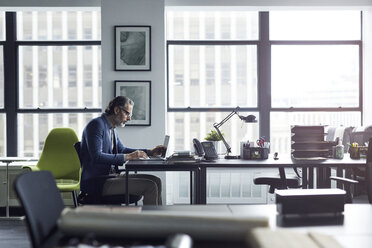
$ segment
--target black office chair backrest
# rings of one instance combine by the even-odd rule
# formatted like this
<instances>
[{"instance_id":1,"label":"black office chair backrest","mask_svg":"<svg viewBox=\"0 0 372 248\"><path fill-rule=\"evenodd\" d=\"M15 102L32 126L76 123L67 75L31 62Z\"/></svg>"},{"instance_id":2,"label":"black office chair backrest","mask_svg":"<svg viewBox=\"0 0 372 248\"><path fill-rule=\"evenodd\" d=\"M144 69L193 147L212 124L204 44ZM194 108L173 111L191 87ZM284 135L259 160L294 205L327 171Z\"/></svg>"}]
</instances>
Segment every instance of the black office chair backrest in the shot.
<instances>
[{"instance_id":1,"label":"black office chair backrest","mask_svg":"<svg viewBox=\"0 0 372 248\"><path fill-rule=\"evenodd\" d=\"M372 204L372 138L370 138L369 141L367 156L366 173L366 182L368 197L369 203Z\"/></svg>"},{"instance_id":2,"label":"black office chair backrest","mask_svg":"<svg viewBox=\"0 0 372 248\"><path fill-rule=\"evenodd\" d=\"M35 172L31 172L22 174L17 177L14 182L14 187L26 215L26 220L33 248L41 246L45 240L53 234L57 229L57 221L61 213L64 208L64 204L52 173L48 171L39 171Z\"/></svg>"},{"instance_id":3,"label":"black office chair backrest","mask_svg":"<svg viewBox=\"0 0 372 248\"><path fill-rule=\"evenodd\" d=\"M372 125L368 126L366 126L358 127L354 128L351 134L350 139L350 143L357 143L362 146L364 146L367 141L371 138L372 138Z\"/></svg>"},{"instance_id":4,"label":"black office chair backrest","mask_svg":"<svg viewBox=\"0 0 372 248\"><path fill-rule=\"evenodd\" d=\"M81 142L79 141L78 143L77 141L74 145L74 147L78 155L80 163L81 164L80 152L81 150Z\"/></svg>"},{"instance_id":5,"label":"black office chair backrest","mask_svg":"<svg viewBox=\"0 0 372 248\"><path fill-rule=\"evenodd\" d=\"M341 141L342 139L342 145L344 145L344 152L348 152L348 148L349 148L347 144L351 142L351 135L353 131L354 127L345 127L339 126L341 127L329 127L327 131L327 136L326 134L325 140L330 142L335 141L338 137Z\"/></svg>"}]
</instances>

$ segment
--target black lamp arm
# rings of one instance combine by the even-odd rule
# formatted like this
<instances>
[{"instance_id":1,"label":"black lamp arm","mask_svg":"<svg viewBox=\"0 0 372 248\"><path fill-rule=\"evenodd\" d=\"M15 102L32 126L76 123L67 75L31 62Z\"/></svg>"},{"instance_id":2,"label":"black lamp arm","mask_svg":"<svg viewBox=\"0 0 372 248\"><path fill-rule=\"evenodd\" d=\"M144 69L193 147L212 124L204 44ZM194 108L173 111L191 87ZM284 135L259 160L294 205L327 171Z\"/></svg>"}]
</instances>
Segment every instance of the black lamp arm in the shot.
<instances>
[{"instance_id":1,"label":"black lamp arm","mask_svg":"<svg viewBox=\"0 0 372 248\"><path fill-rule=\"evenodd\" d=\"M231 148L224 138L222 134L219 129L219 127L220 127L226 122L233 116L236 114L237 115L238 115L240 119L243 119L239 115L238 112L240 108L238 107L236 107L233 111L220 122L218 123L214 123L213 125L223 142L227 150L227 156L230 152L231 154Z\"/></svg>"},{"instance_id":2,"label":"black lamp arm","mask_svg":"<svg viewBox=\"0 0 372 248\"><path fill-rule=\"evenodd\" d=\"M224 138L217 125L214 125L215 128L217 132L221 138L225 146L227 151L227 156L230 152L231 154L231 148Z\"/></svg>"}]
</instances>

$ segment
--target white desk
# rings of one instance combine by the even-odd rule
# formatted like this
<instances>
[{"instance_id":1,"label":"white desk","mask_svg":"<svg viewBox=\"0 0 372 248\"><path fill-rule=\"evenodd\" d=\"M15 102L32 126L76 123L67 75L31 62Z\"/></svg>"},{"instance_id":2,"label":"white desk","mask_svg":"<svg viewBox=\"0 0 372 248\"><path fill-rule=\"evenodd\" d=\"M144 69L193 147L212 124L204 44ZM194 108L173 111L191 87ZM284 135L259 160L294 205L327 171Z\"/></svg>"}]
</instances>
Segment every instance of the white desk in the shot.
<instances>
[{"instance_id":1,"label":"white desk","mask_svg":"<svg viewBox=\"0 0 372 248\"><path fill-rule=\"evenodd\" d=\"M19 162L24 161L21 165L22 165L28 161L34 160L33 162L29 162L35 164L37 163L36 158L24 157L0 157L0 162L4 163L6 166L6 180L2 183L6 185L6 213L5 217L0 217L3 219L20 219L17 217L10 217L9 210L9 165L15 162Z\"/></svg>"},{"instance_id":2,"label":"white desk","mask_svg":"<svg viewBox=\"0 0 372 248\"><path fill-rule=\"evenodd\" d=\"M269 204L267 205L192 205L184 206L180 205L168 206L142 206L143 211L149 210L153 210L177 212L183 213L188 212L204 212L209 213L218 212L224 215L246 216L257 217L266 217L269 221L269 225L271 229L289 229L298 232L315 232L332 236L334 238L345 248L370 248L372 243L372 204L345 204L345 210L343 215L324 218L307 219L293 219L288 222L292 225L284 224L277 213L275 204Z\"/></svg>"},{"instance_id":3,"label":"white desk","mask_svg":"<svg viewBox=\"0 0 372 248\"><path fill-rule=\"evenodd\" d=\"M146 212L164 214L168 216L214 216L237 217L241 220L246 218L251 219L259 218L268 220L268 225L271 230L283 229L303 233L311 232L332 236L343 248L367 248L371 247L372 241L372 205L368 204L346 204L344 214L322 216L309 219L292 219L288 222L282 220L281 216L277 215L276 205L270 204L268 205L185 205L163 206L143 206L141 211ZM60 221L59 226L64 233L74 236L84 235L87 233L100 233L107 238L117 235L124 239L130 237L137 237L139 241L147 238L143 234L133 233L124 238L124 233L133 229L133 222L127 223L120 220L120 212L114 211L111 213L107 213L107 208L100 206L94 213L90 210L87 214L83 214L79 208L70 210L76 213L68 224L68 222ZM246 247L246 244L233 238L228 240L220 240L219 236L218 238L209 239L200 244L196 239L195 247ZM184 225L174 225L182 233L186 233L190 227L184 223ZM146 228L152 225L156 228L162 226L159 222L151 224L151 221L146 223ZM134 210L139 213L141 209L128 208L132 211ZM153 230L147 229L148 233L153 234ZM291 226L286 225L292 222ZM161 220L167 222L164 218ZM116 229L118 233L113 232ZM115 225L111 222L115 221Z\"/></svg>"}]
</instances>

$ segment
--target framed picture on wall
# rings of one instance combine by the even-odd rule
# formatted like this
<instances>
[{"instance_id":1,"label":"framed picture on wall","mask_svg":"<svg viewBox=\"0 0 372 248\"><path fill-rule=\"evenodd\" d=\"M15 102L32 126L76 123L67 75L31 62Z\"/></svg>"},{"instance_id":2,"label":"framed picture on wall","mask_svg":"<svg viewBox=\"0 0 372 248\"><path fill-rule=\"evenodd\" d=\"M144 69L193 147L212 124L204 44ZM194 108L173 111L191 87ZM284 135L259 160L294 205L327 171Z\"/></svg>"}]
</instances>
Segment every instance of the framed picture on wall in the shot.
<instances>
[{"instance_id":1,"label":"framed picture on wall","mask_svg":"<svg viewBox=\"0 0 372 248\"><path fill-rule=\"evenodd\" d=\"M137 81L131 80L133 81L115 81L115 96L126 96L134 101L133 114L131 118L131 121L127 122L126 126L151 126L151 81Z\"/></svg>"},{"instance_id":2,"label":"framed picture on wall","mask_svg":"<svg viewBox=\"0 0 372 248\"><path fill-rule=\"evenodd\" d=\"M115 71L151 71L151 26L115 26Z\"/></svg>"}]
</instances>

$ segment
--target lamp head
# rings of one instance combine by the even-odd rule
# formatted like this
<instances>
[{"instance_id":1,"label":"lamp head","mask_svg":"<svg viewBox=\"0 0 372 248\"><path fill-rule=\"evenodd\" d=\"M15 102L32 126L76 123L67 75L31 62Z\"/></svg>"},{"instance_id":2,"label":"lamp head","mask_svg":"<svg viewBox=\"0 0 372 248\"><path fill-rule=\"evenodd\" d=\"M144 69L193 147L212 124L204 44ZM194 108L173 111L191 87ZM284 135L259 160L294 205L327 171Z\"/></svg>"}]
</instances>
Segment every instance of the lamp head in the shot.
<instances>
[{"instance_id":1,"label":"lamp head","mask_svg":"<svg viewBox=\"0 0 372 248\"><path fill-rule=\"evenodd\" d=\"M255 123L257 122L256 118L257 117L253 115L249 115L245 117L246 116L240 116L239 114L240 119L247 123Z\"/></svg>"}]
</instances>

